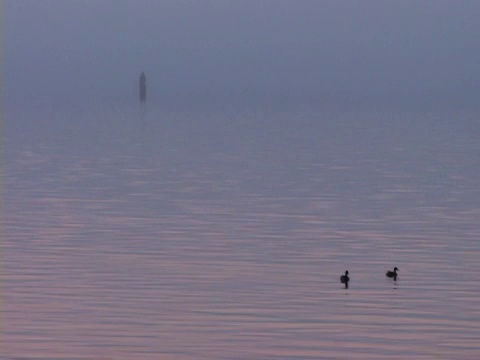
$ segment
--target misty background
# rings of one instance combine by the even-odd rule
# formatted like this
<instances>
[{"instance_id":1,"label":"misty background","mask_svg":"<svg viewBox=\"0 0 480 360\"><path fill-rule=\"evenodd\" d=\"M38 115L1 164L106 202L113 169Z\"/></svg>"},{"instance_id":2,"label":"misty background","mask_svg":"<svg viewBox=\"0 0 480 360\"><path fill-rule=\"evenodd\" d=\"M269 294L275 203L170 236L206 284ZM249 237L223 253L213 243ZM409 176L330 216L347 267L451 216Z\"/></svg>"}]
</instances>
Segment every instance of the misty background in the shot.
<instances>
[{"instance_id":1,"label":"misty background","mask_svg":"<svg viewBox=\"0 0 480 360\"><path fill-rule=\"evenodd\" d=\"M241 359L352 359L442 358L472 360L480 354L480 291L474 275L480 273L480 131L478 95L480 91L480 1L440 0L380 1L243 1L5 0L2 21L5 120L2 129L2 212L1 307L2 328L0 359L72 359L156 360L161 356L182 360ZM139 76L144 70L147 77L147 104L139 104ZM400 268L399 281L384 277L386 269ZM352 279L348 290L338 279L348 268Z\"/></svg>"},{"instance_id":2,"label":"misty background","mask_svg":"<svg viewBox=\"0 0 480 360\"><path fill-rule=\"evenodd\" d=\"M480 87L480 49L478 45L480 2L476 1L267 1L135 1L113 0L92 1L24 0L5 0L3 13L4 63L6 104L60 103L64 104L102 102L121 103L138 101L138 77L143 69L147 74L148 101L167 107L230 106L279 107L303 106L316 107L381 107L400 106L404 108L469 108L477 106Z\"/></svg>"}]
</instances>

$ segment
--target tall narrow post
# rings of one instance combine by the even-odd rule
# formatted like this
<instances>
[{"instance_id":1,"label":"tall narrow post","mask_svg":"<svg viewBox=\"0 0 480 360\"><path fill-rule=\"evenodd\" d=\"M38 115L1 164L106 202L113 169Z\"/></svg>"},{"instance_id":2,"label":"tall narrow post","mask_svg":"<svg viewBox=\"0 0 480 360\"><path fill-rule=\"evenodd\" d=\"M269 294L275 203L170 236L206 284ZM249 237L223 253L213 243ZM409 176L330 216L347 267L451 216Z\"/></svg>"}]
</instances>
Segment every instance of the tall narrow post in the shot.
<instances>
[{"instance_id":1,"label":"tall narrow post","mask_svg":"<svg viewBox=\"0 0 480 360\"><path fill-rule=\"evenodd\" d=\"M146 101L146 95L147 91L146 84L146 77L144 72L142 72L140 76L140 101L141 103L145 103Z\"/></svg>"}]
</instances>

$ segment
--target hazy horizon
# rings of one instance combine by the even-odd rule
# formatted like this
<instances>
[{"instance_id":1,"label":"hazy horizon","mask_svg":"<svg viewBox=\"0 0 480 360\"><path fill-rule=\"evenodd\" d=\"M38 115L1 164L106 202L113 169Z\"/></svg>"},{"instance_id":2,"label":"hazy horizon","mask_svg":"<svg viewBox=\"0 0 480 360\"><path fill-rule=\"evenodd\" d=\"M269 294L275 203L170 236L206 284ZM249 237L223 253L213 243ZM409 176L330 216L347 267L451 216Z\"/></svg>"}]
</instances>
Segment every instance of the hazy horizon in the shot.
<instances>
[{"instance_id":1,"label":"hazy horizon","mask_svg":"<svg viewBox=\"0 0 480 360\"><path fill-rule=\"evenodd\" d=\"M336 104L340 107L375 106L400 104L408 108L452 108L477 107L480 84L480 49L477 45L477 35L480 31L480 3L471 1L408 1L396 2L374 1L351 2L333 1L240 1L236 2L208 1L19 1L6 0L4 4L4 53L5 91L7 103L111 101L121 103L138 97L138 77L143 70L147 74L149 102L170 106L175 103L185 107L201 104L206 107L221 104L257 105L266 107L306 105L321 106Z\"/></svg>"}]
</instances>

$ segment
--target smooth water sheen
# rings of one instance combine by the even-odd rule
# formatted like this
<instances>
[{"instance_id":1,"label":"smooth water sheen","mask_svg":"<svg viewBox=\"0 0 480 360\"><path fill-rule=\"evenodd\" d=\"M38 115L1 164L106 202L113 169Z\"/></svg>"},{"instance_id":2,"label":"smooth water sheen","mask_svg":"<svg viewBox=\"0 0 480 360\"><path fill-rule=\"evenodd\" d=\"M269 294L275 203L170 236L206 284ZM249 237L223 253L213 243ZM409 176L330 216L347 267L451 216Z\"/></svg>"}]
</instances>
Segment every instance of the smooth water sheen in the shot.
<instances>
[{"instance_id":1,"label":"smooth water sheen","mask_svg":"<svg viewBox=\"0 0 480 360\"><path fill-rule=\"evenodd\" d=\"M480 294L477 277L480 272L480 131L475 118L465 115L293 112L212 113L164 112L149 110L61 111L43 109L33 112L11 111L5 124L3 177L2 308L2 333L0 353L2 359L100 359L104 360L195 359L480 359ZM400 269L397 281L386 278L385 271L396 266ZM348 269L352 280L346 290L338 279Z\"/></svg>"}]
</instances>

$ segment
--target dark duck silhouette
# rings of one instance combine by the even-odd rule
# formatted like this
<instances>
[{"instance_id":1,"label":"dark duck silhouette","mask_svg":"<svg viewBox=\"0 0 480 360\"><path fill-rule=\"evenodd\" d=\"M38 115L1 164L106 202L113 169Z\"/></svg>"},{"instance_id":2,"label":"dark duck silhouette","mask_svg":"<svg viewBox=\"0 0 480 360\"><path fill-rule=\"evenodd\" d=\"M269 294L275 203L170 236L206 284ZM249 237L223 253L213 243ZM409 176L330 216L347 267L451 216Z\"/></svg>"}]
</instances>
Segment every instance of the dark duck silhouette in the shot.
<instances>
[{"instance_id":1,"label":"dark duck silhouette","mask_svg":"<svg viewBox=\"0 0 480 360\"><path fill-rule=\"evenodd\" d=\"M387 277L396 279L398 275L397 272L398 270L399 272L399 270L396 266L393 271L389 270L386 273L386 275Z\"/></svg>"},{"instance_id":2,"label":"dark duck silhouette","mask_svg":"<svg viewBox=\"0 0 480 360\"><path fill-rule=\"evenodd\" d=\"M350 280L349 276L347 275L349 274L348 270L346 270L344 276L343 274L340 278L340 282L343 284L345 284L345 288L348 288L348 284Z\"/></svg>"}]
</instances>

